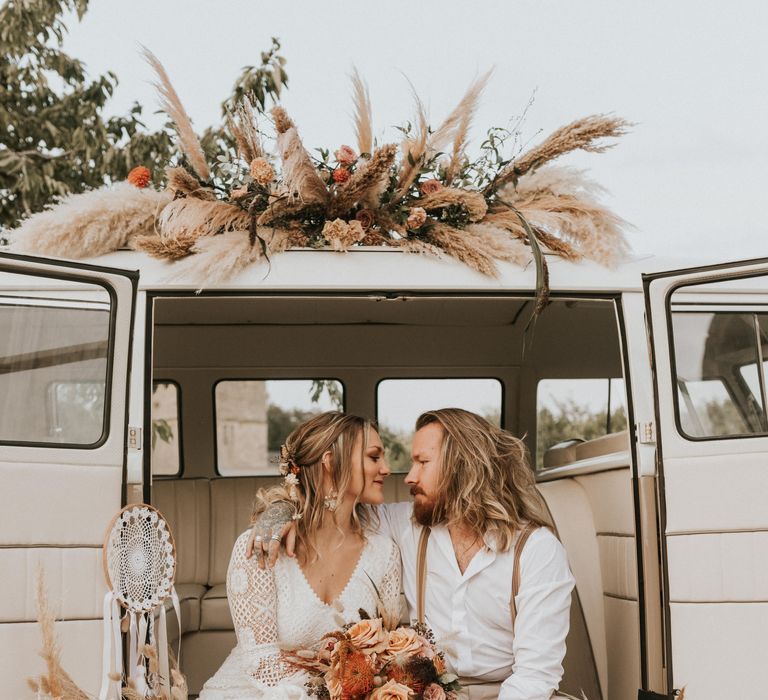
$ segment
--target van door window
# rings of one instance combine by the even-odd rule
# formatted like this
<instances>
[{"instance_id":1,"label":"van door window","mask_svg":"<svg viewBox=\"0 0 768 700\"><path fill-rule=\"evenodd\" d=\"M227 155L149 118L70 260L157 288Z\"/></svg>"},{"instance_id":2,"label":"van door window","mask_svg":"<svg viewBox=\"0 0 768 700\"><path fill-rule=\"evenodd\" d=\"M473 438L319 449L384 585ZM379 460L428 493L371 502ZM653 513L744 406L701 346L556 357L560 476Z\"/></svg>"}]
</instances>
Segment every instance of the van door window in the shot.
<instances>
[{"instance_id":1,"label":"van door window","mask_svg":"<svg viewBox=\"0 0 768 700\"><path fill-rule=\"evenodd\" d=\"M55 444L60 447L98 446L106 438L106 406L109 389L107 381L111 316L110 294L100 286L84 283L72 283L73 290L60 294L0 293L0 442L14 444ZM0 272L0 288L7 273ZM12 275L16 285L22 275ZM34 278L30 278L30 287L34 286Z\"/></svg>"},{"instance_id":2,"label":"van door window","mask_svg":"<svg viewBox=\"0 0 768 700\"><path fill-rule=\"evenodd\" d=\"M152 404L151 466L153 474L166 476L179 475L181 466L179 425L180 427L179 388L175 382L157 381L153 383Z\"/></svg>"},{"instance_id":3,"label":"van door window","mask_svg":"<svg viewBox=\"0 0 768 700\"><path fill-rule=\"evenodd\" d=\"M496 378L441 378L437 379L388 379L380 381L377 388L377 418L381 437L386 449L390 468L395 472L406 472L410 467L410 443L415 423L420 414L428 410L449 407L462 408L482 415L495 425L501 426L502 394L502 383Z\"/></svg>"},{"instance_id":4,"label":"van door window","mask_svg":"<svg viewBox=\"0 0 768 700\"><path fill-rule=\"evenodd\" d=\"M766 419L764 374L762 358L768 351L767 316L748 312L690 310L672 307L672 348L677 389L676 406L679 432L689 439L707 439L768 433L768 423Z\"/></svg>"},{"instance_id":5,"label":"van door window","mask_svg":"<svg viewBox=\"0 0 768 700\"><path fill-rule=\"evenodd\" d=\"M625 388L623 378L597 378L561 379L539 380L537 387L537 416L536 469L543 469L543 458L546 451L557 444L572 440L585 441L627 429Z\"/></svg>"},{"instance_id":6,"label":"van door window","mask_svg":"<svg viewBox=\"0 0 768 700\"><path fill-rule=\"evenodd\" d=\"M314 415L329 410L343 410L344 403L343 386L338 380L333 379L277 380L223 380L217 383L214 390L216 422L216 456L218 473L225 476L260 475L274 475L278 473L278 461L280 446L293 429Z\"/></svg>"}]
</instances>

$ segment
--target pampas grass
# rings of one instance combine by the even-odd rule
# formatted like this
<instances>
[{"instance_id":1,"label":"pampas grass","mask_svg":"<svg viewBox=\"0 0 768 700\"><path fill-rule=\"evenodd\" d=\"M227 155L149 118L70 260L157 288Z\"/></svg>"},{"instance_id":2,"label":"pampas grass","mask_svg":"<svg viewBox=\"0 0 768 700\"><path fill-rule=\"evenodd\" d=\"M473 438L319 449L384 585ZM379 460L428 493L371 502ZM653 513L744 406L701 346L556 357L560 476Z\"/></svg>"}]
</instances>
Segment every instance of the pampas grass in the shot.
<instances>
[{"instance_id":1,"label":"pampas grass","mask_svg":"<svg viewBox=\"0 0 768 700\"><path fill-rule=\"evenodd\" d=\"M155 258L171 261L179 260L190 254L198 236L196 232L183 231L173 237L147 236L135 238L131 246L136 250L142 251Z\"/></svg>"},{"instance_id":2,"label":"pampas grass","mask_svg":"<svg viewBox=\"0 0 768 700\"><path fill-rule=\"evenodd\" d=\"M531 249L521 240L511 237L507 231L502 228L485 223L476 223L467 227L466 232L469 237L474 239L474 243L494 259L509 262L524 267L532 261Z\"/></svg>"},{"instance_id":3,"label":"pampas grass","mask_svg":"<svg viewBox=\"0 0 768 700\"><path fill-rule=\"evenodd\" d=\"M386 187L389 170L396 157L397 149L396 145L388 144L376 150L371 159L361 164L345 184L339 188L329 207L328 218L330 219L343 214L352 209L354 205L360 201L368 201L372 192L382 186Z\"/></svg>"},{"instance_id":4,"label":"pampas grass","mask_svg":"<svg viewBox=\"0 0 768 700\"><path fill-rule=\"evenodd\" d=\"M464 207L471 222L478 222L484 218L487 212L487 202L481 193L462 189L445 187L433 193L422 197L418 200L418 205L428 212L446 208L446 207L459 205Z\"/></svg>"},{"instance_id":5,"label":"pampas grass","mask_svg":"<svg viewBox=\"0 0 768 700\"><path fill-rule=\"evenodd\" d=\"M183 167L170 167L165 170L167 181L167 188L176 194L177 193L194 196L201 199L215 199L215 195L210 189L202 187L201 183Z\"/></svg>"},{"instance_id":6,"label":"pampas grass","mask_svg":"<svg viewBox=\"0 0 768 700\"><path fill-rule=\"evenodd\" d=\"M256 118L252 103L247 96L238 105L234 115L227 113L227 124L237 144L239 156L249 165L254 159L263 156L263 151L256 122Z\"/></svg>"},{"instance_id":7,"label":"pampas grass","mask_svg":"<svg viewBox=\"0 0 768 700\"><path fill-rule=\"evenodd\" d=\"M516 188L510 185L500 192L501 199L511 202L533 226L550 234L555 234L579 254L606 266L614 266L628 253L629 247L622 229L627 223L597 201L597 195L603 191L601 187L586 177L583 172L572 168L549 166L521 178Z\"/></svg>"},{"instance_id":8,"label":"pampas grass","mask_svg":"<svg viewBox=\"0 0 768 700\"><path fill-rule=\"evenodd\" d=\"M436 221L429 229L427 237L429 242L443 250L444 252L483 274L494 278L498 275L498 271L491 255L478 247L472 237L466 235L466 231L454 228Z\"/></svg>"},{"instance_id":9,"label":"pampas grass","mask_svg":"<svg viewBox=\"0 0 768 700\"><path fill-rule=\"evenodd\" d=\"M508 183L514 182L527 173L536 169L560 156L575 150L581 150L600 154L615 145L602 142L605 138L619 137L625 134L630 124L624 119L602 115L593 115L573 122L555 131L541 143L517 158L500 173L486 190L486 194L499 189Z\"/></svg>"},{"instance_id":10,"label":"pampas grass","mask_svg":"<svg viewBox=\"0 0 768 700\"><path fill-rule=\"evenodd\" d=\"M38 255L78 259L94 257L112 252L131 243L135 237L155 234L155 216L171 199L171 194L147 189L139 189L127 183L119 183L113 186L69 196L53 208L33 215L24 221L12 233L11 251Z\"/></svg>"},{"instance_id":11,"label":"pampas grass","mask_svg":"<svg viewBox=\"0 0 768 700\"><path fill-rule=\"evenodd\" d=\"M161 62L148 48L142 46L142 53L145 59L154 70L159 82L153 83L158 93L160 105L173 122L182 148L197 175L204 181L209 181L210 173L201 144L192 126L191 120L183 106Z\"/></svg>"},{"instance_id":12,"label":"pampas grass","mask_svg":"<svg viewBox=\"0 0 768 700\"><path fill-rule=\"evenodd\" d=\"M29 686L38 693L38 697L53 700L89 700L89 696L77 686L61 665L60 651L55 630L55 617L50 607L42 572L38 570L36 585L37 618L41 630L42 640L42 648L39 655L44 659L46 666L46 674L34 679L28 679Z\"/></svg>"},{"instance_id":13,"label":"pampas grass","mask_svg":"<svg viewBox=\"0 0 768 700\"><path fill-rule=\"evenodd\" d=\"M162 238L176 238L181 235L192 236L198 238L236 230L244 230L248 228L249 217L247 212L237 206L218 200L210 201L189 197L174 200L165 206L158 218L158 228Z\"/></svg>"},{"instance_id":14,"label":"pampas grass","mask_svg":"<svg viewBox=\"0 0 768 700\"><path fill-rule=\"evenodd\" d=\"M372 121L372 112L370 98L367 86L362 79L355 68L352 76L353 98L355 109L354 119L356 136L358 147L359 154L371 154L373 150Z\"/></svg>"},{"instance_id":15,"label":"pampas grass","mask_svg":"<svg viewBox=\"0 0 768 700\"><path fill-rule=\"evenodd\" d=\"M283 181L290 195L297 198L306 204L315 204L326 205L329 194L327 188L313 165L310 157L302 143L295 126L283 108L275 107L272 112L277 132L277 145L282 161Z\"/></svg>"},{"instance_id":16,"label":"pampas grass","mask_svg":"<svg viewBox=\"0 0 768 700\"><path fill-rule=\"evenodd\" d=\"M426 153L429 131L425 108L415 92L417 130L414 137L402 141L401 146L403 157L398 177L397 189L392 198L392 202L397 202L402 199L418 176Z\"/></svg>"}]
</instances>

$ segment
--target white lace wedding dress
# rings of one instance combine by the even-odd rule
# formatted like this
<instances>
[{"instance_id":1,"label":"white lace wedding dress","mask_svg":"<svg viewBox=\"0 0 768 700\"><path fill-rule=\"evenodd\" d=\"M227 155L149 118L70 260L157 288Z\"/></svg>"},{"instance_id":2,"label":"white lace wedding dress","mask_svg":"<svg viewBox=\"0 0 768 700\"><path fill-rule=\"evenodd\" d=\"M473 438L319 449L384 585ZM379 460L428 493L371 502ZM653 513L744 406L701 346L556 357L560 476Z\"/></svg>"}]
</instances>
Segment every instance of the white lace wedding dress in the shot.
<instances>
[{"instance_id":1,"label":"white lace wedding dress","mask_svg":"<svg viewBox=\"0 0 768 700\"><path fill-rule=\"evenodd\" d=\"M359 621L361 608L374 617L377 609L377 596L374 584L387 610L398 610L400 603L401 560L398 548L389 538L375 533L369 533L357 564L345 588L331 605L324 603L310 586L296 560L282 555L273 570L259 568L256 558L246 559L245 551L249 533L245 532L236 540L227 575L227 591L238 643L216 674L206 683L198 700L259 700L263 698L297 700L308 697L304 685L308 676L280 659L280 649L311 648L317 644L323 635L347 623Z\"/></svg>"}]
</instances>

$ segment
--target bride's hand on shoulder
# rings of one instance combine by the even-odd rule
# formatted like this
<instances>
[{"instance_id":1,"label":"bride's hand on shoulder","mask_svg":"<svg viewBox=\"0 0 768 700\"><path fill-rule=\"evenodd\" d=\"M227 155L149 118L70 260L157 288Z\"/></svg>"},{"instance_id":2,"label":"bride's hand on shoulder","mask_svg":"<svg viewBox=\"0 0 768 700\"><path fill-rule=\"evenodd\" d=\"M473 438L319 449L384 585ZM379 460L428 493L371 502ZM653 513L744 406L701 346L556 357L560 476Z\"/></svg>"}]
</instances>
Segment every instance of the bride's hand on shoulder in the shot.
<instances>
[{"instance_id":1,"label":"bride's hand on shoulder","mask_svg":"<svg viewBox=\"0 0 768 700\"><path fill-rule=\"evenodd\" d=\"M268 565L271 569L276 563L279 553L281 542L285 545L286 554L292 558L295 554L296 530L294 517L295 511L294 504L284 501L275 501L266 508L257 518L252 526L250 535L246 548L246 557L250 558L255 554L261 569Z\"/></svg>"}]
</instances>

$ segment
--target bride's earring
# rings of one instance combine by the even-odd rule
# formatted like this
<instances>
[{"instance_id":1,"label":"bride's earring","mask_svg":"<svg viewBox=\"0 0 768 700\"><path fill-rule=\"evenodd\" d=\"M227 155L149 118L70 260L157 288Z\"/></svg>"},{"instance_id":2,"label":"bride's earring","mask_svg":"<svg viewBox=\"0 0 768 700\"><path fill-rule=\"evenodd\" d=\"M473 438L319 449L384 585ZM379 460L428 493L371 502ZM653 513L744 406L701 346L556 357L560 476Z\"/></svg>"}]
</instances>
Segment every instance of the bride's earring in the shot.
<instances>
[{"instance_id":1,"label":"bride's earring","mask_svg":"<svg viewBox=\"0 0 768 700\"><path fill-rule=\"evenodd\" d=\"M338 495L336 491L332 490L324 499L324 508L332 512L336 510L338 503Z\"/></svg>"}]
</instances>

